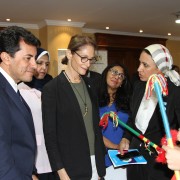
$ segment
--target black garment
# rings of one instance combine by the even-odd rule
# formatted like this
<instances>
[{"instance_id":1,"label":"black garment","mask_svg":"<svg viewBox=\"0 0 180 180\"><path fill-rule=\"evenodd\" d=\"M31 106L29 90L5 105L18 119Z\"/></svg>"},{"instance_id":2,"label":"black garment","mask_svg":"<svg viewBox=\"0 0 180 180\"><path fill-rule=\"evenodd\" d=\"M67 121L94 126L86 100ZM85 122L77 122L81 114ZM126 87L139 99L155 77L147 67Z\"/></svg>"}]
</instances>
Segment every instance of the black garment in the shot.
<instances>
[{"instance_id":1,"label":"black garment","mask_svg":"<svg viewBox=\"0 0 180 180\"><path fill-rule=\"evenodd\" d=\"M138 72L135 72L132 76L131 80L132 88L136 82L136 81L140 81L139 75Z\"/></svg>"},{"instance_id":2,"label":"black garment","mask_svg":"<svg viewBox=\"0 0 180 180\"><path fill-rule=\"evenodd\" d=\"M150 155L148 150L146 150L143 143L139 139L135 138L133 138L131 142L130 149L132 149L136 148L139 150L140 154L142 154L147 161L147 164L141 165L132 165L127 167L127 180L134 180L134 177L137 177L138 180L170 180L174 173L169 168L168 170L167 164L165 164L157 163L155 160L157 154L156 153L152 147L151 149L153 152L154 153ZM159 139L158 137L157 139Z\"/></svg>"},{"instance_id":3,"label":"black garment","mask_svg":"<svg viewBox=\"0 0 180 180\"><path fill-rule=\"evenodd\" d=\"M25 82L25 85L26 83L29 87L34 88L40 91L42 91L43 86L48 82L54 78L50 75L49 74L45 74L47 75L43 78L45 79L36 79L33 75L33 80L30 82Z\"/></svg>"},{"instance_id":4,"label":"black garment","mask_svg":"<svg viewBox=\"0 0 180 180\"><path fill-rule=\"evenodd\" d=\"M93 71L88 71L87 74L87 76L90 80L95 88L95 89L98 94L101 84L101 74L97 72Z\"/></svg>"},{"instance_id":5,"label":"black garment","mask_svg":"<svg viewBox=\"0 0 180 180\"><path fill-rule=\"evenodd\" d=\"M38 179L41 180L59 180L59 176L58 176L57 172L53 172L49 173L37 174Z\"/></svg>"},{"instance_id":6,"label":"black garment","mask_svg":"<svg viewBox=\"0 0 180 180\"><path fill-rule=\"evenodd\" d=\"M72 180L90 180L92 175L92 171L89 146L87 135L81 110L80 109L79 104L71 86L63 72L62 71L59 75L44 86L42 94L42 104L43 124L45 141L48 154L51 165L53 171L56 171L60 169L65 168L68 174ZM92 118L94 130L95 138L95 155L97 171L99 176L103 177L105 174L105 163L104 161L105 149L102 137L102 134L99 127L99 114L98 109L97 94L95 93L89 78L83 76L92 104L92 110L93 118Z\"/></svg>"},{"instance_id":7,"label":"black garment","mask_svg":"<svg viewBox=\"0 0 180 180\"><path fill-rule=\"evenodd\" d=\"M127 131L125 131L124 137L130 140L130 149L134 149L134 148L138 149L143 156L144 156L147 161L147 165L138 165L128 166L127 169L127 179L129 180L133 180L135 176L137 180L142 180L170 180L174 172L169 169L168 169L167 165L164 165L155 161L155 154L151 155L149 153L144 147L144 143ZM166 99L167 104L166 108L166 112L168 117L170 128L171 129L177 129L180 125L180 87L175 86L168 78L167 84L168 82L168 91L169 93L167 98ZM145 137L154 143L160 146L160 142L162 138L165 134L163 123L160 111L160 110L158 103L153 114L149 122L148 127L144 134ZM129 119L127 124L131 127L135 129L137 131L141 133L137 128L135 125L135 118L137 113L143 96L145 91L146 82L138 81L137 81L134 86L134 90L131 102L131 115Z\"/></svg>"}]
</instances>

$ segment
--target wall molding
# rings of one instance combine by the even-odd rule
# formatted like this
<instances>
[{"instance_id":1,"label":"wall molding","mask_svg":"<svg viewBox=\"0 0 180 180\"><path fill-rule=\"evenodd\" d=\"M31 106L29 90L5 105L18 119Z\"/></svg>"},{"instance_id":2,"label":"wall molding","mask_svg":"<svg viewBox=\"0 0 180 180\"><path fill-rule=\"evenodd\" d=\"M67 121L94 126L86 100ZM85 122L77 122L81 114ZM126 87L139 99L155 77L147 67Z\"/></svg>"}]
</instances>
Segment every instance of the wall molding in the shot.
<instances>
[{"instance_id":1,"label":"wall molding","mask_svg":"<svg viewBox=\"0 0 180 180\"><path fill-rule=\"evenodd\" d=\"M179 41L180 39L180 37L172 36L164 36L148 34L141 33L143 34L137 33L128 32L118 31L103 30L97 29L92 29L84 28L84 27L86 23L84 22L71 22L65 21L51 20L45 19L45 20L37 24L30 24L22 23L4 22L0 22L0 27L6 27L14 25L23 27L29 29L39 29L46 26L62 26L77 27L82 28L82 32L87 33L95 34L96 33L105 33L119 35L125 35L134 36L145 37L162 38L170 40L175 40Z\"/></svg>"}]
</instances>

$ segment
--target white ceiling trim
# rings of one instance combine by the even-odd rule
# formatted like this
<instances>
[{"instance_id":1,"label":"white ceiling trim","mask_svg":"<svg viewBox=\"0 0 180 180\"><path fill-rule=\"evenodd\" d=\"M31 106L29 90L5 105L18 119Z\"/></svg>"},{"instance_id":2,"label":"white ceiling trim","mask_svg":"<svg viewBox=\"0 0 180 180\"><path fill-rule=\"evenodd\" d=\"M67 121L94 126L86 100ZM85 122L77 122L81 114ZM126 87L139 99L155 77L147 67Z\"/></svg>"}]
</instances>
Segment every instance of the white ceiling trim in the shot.
<instances>
[{"instance_id":1,"label":"white ceiling trim","mask_svg":"<svg viewBox=\"0 0 180 180\"><path fill-rule=\"evenodd\" d=\"M105 30L93 29L83 28L86 23L84 22L69 22L65 21L49 20L45 19L47 20L45 20L38 24L32 24L20 23L4 22L0 22L0 27L4 27L13 26L11 25L20 26L29 29L39 29L47 25L50 26L62 26L79 27L83 29L81 30L85 33L105 33L109 34L126 35L133 36L148 37L161 38L165 38L171 40L180 40L180 37L170 36L165 36L155 35L147 34L141 33L143 34L137 33L128 32L116 31Z\"/></svg>"},{"instance_id":2,"label":"white ceiling trim","mask_svg":"<svg viewBox=\"0 0 180 180\"><path fill-rule=\"evenodd\" d=\"M39 26L37 24L33 24L19 23L5 22L0 22L0 27L16 26L20 26L24 28L31 29L39 29Z\"/></svg>"},{"instance_id":3,"label":"white ceiling trim","mask_svg":"<svg viewBox=\"0 0 180 180\"><path fill-rule=\"evenodd\" d=\"M171 40L180 40L180 37L166 36L155 35L147 34L141 33L143 34L139 33L135 33L129 32L116 31L104 30L92 29L84 28L81 30L85 33L92 33L90 34L97 33L104 33L108 34L121 35L133 36L146 37L161 38L163 38Z\"/></svg>"},{"instance_id":4,"label":"white ceiling trim","mask_svg":"<svg viewBox=\"0 0 180 180\"><path fill-rule=\"evenodd\" d=\"M85 27L83 26L87 23L83 22L72 22L64 21L50 20L45 19L46 25L51 26L66 26L77 27L81 27L79 28Z\"/></svg>"}]
</instances>

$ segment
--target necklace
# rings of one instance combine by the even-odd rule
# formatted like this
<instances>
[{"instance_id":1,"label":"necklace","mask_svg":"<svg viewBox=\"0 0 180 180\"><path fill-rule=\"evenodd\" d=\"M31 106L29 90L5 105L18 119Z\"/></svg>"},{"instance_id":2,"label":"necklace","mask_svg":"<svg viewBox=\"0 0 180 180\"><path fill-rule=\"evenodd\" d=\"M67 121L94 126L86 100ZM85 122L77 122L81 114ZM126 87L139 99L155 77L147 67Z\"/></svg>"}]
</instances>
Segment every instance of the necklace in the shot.
<instances>
[{"instance_id":1,"label":"necklace","mask_svg":"<svg viewBox=\"0 0 180 180\"><path fill-rule=\"evenodd\" d=\"M85 111L83 115L85 117L87 115L88 111L88 109L86 101L86 96L85 91L84 84L82 81L84 95L84 100L78 90L73 84L68 76L64 70L64 74L73 87L75 89L83 103L85 108Z\"/></svg>"}]
</instances>

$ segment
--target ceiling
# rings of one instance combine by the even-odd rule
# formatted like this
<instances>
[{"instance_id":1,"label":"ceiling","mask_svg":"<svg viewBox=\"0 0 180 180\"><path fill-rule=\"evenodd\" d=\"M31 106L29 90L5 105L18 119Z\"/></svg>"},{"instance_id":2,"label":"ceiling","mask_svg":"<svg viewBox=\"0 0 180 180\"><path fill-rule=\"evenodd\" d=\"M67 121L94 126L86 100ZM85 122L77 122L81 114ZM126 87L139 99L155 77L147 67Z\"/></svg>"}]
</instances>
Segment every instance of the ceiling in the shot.
<instances>
[{"instance_id":1,"label":"ceiling","mask_svg":"<svg viewBox=\"0 0 180 180\"><path fill-rule=\"evenodd\" d=\"M89 31L119 34L146 36L163 37L170 39L175 39L180 40L180 24L175 24L176 17L174 13L180 12L180 0L1 0L0 5L0 26L6 26L10 24L5 21L6 18L10 18L12 23L26 24L37 25L38 28L40 24L46 20L54 20L56 23L64 21L65 23L68 18L72 19L72 23L76 22L81 24L84 30ZM105 30L106 25L110 27L110 30ZM142 28L143 32L141 35L138 31ZM173 36L167 36L167 33L171 33Z\"/></svg>"}]
</instances>

